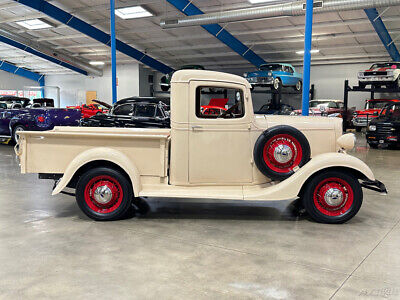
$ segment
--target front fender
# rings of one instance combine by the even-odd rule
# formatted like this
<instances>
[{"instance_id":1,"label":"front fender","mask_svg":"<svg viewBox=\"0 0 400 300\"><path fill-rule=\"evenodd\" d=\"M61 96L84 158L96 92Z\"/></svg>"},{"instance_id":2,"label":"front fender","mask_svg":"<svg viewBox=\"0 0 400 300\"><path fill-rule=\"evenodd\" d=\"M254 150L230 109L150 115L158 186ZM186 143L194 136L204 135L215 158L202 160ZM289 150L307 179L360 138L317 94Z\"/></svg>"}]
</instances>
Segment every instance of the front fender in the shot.
<instances>
[{"instance_id":1,"label":"front fender","mask_svg":"<svg viewBox=\"0 0 400 300\"><path fill-rule=\"evenodd\" d=\"M319 155L312 158L310 162L305 165L289 178L273 186L265 186L265 188L250 189L243 191L245 192L244 197L245 200L289 200L298 198L298 196L303 186L309 178L318 172L330 168L340 168L340 167L354 170L364 175L369 181L375 181L374 175L370 168L361 160L353 156L342 153L327 153Z\"/></svg>"},{"instance_id":2,"label":"front fender","mask_svg":"<svg viewBox=\"0 0 400 300\"><path fill-rule=\"evenodd\" d=\"M129 158L121 152L114 149L105 147L95 148L83 152L76 157L68 166L62 177L56 186L51 195L55 195L61 192L68 184L79 169L85 165L92 162L97 161L107 161L113 163L117 165L125 171L129 176L133 186L134 195L137 197L139 193L141 188L139 171Z\"/></svg>"}]
</instances>

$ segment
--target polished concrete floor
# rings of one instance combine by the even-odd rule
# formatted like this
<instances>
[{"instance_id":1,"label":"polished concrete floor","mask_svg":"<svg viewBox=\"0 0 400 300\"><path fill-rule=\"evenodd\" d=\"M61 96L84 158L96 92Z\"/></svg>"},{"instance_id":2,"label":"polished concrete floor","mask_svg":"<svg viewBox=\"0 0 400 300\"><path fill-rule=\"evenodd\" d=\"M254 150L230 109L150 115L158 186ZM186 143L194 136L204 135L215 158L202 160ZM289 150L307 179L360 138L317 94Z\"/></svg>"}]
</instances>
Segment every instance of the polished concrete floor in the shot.
<instances>
[{"instance_id":1,"label":"polished concrete floor","mask_svg":"<svg viewBox=\"0 0 400 300\"><path fill-rule=\"evenodd\" d=\"M168 201L161 199L148 199L152 211L145 216L117 222L98 223L90 220L80 212L73 198L63 195L50 197L52 182L38 180L35 175L21 175L11 146L0 145L0 299L248 299L400 299L400 150L372 150L367 147L361 135L355 155L368 163L376 174L387 186L390 194L385 196L365 190L365 200L360 212L352 221L343 225L326 225L314 223L305 216L299 217L293 216L288 202L264 203L225 202L220 203Z\"/></svg>"}]
</instances>

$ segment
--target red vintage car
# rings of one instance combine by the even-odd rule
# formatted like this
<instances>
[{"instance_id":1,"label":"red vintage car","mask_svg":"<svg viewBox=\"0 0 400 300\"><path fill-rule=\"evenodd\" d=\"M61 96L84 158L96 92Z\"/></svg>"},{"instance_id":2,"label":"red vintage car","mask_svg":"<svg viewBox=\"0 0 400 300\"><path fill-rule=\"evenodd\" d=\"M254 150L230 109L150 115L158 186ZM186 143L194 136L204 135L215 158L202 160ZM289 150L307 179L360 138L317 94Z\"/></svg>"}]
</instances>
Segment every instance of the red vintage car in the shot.
<instances>
[{"instance_id":1,"label":"red vintage car","mask_svg":"<svg viewBox=\"0 0 400 300\"><path fill-rule=\"evenodd\" d=\"M357 132L361 131L363 127L367 127L370 121L378 117L380 111L387 105L391 103L400 103L400 100L396 99L373 99L369 100L366 100L365 107L366 108L362 110L358 110L354 112L352 122Z\"/></svg>"},{"instance_id":2,"label":"red vintage car","mask_svg":"<svg viewBox=\"0 0 400 300\"><path fill-rule=\"evenodd\" d=\"M68 109L78 109L80 110L82 114L82 118L89 118L95 115L99 114L108 113L111 107L112 106L104 102L96 100L93 100L94 104L84 104L80 106L67 106Z\"/></svg>"},{"instance_id":3,"label":"red vintage car","mask_svg":"<svg viewBox=\"0 0 400 300\"><path fill-rule=\"evenodd\" d=\"M201 106L201 111L202 115L213 116L218 116L228 110L225 107L225 106L229 100L230 99L222 98L212 98L209 103L210 104Z\"/></svg>"}]
</instances>

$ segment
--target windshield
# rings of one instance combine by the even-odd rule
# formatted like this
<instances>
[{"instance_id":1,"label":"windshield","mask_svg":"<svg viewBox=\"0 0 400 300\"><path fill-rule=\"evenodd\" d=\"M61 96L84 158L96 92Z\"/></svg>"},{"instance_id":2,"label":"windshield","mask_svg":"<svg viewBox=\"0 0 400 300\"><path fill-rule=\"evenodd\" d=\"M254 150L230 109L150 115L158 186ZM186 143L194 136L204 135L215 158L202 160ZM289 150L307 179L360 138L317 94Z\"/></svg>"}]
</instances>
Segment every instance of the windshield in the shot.
<instances>
[{"instance_id":1,"label":"windshield","mask_svg":"<svg viewBox=\"0 0 400 300\"><path fill-rule=\"evenodd\" d=\"M373 65L372 65L371 69L386 68L393 68L393 66L396 68L400 68L400 63L378 63Z\"/></svg>"},{"instance_id":2,"label":"windshield","mask_svg":"<svg viewBox=\"0 0 400 300\"><path fill-rule=\"evenodd\" d=\"M320 106L329 106L327 105L331 102L329 101L311 101L310 104L310 108L316 108Z\"/></svg>"},{"instance_id":3,"label":"windshield","mask_svg":"<svg viewBox=\"0 0 400 300\"><path fill-rule=\"evenodd\" d=\"M366 103L366 109L381 109L383 108L391 102L389 101L371 101Z\"/></svg>"},{"instance_id":4,"label":"windshield","mask_svg":"<svg viewBox=\"0 0 400 300\"><path fill-rule=\"evenodd\" d=\"M380 114L388 117L399 118L400 118L400 103L398 103L396 104L386 106L384 109L383 108Z\"/></svg>"},{"instance_id":5,"label":"windshield","mask_svg":"<svg viewBox=\"0 0 400 300\"><path fill-rule=\"evenodd\" d=\"M281 71L282 69L282 65L276 64L270 64L266 65L261 65L260 68L261 71Z\"/></svg>"},{"instance_id":6,"label":"windshield","mask_svg":"<svg viewBox=\"0 0 400 300\"><path fill-rule=\"evenodd\" d=\"M136 104L134 108L133 116L138 117L155 117L156 113L156 105L154 104Z\"/></svg>"}]
</instances>

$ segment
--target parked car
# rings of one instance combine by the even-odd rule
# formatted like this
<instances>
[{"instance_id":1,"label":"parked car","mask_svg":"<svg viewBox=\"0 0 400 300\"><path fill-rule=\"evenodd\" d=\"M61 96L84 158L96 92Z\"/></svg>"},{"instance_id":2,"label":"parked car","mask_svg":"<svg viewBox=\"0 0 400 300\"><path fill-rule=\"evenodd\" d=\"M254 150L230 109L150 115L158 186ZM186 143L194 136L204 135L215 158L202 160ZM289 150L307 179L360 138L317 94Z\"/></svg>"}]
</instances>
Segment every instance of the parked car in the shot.
<instances>
[{"instance_id":1,"label":"parked car","mask_svg":"<svg viewBox=\"0 0 400 300\"><path fill-rule=\"evenodd\" d=\"M290 105L282 103L277 107L276 107L271 103L263 105L258 111L255 111L255 114L263 114L268 115L272 114L279 115L291 115L295 108Z\"/></svg>"},{"instance_id":2,"label":"parked car","mask_svg":"<svg viewBox=\"0 0 400 300\"><path fill-rule=\"evenodd\" d=\"M301 91L303 82L302 75L301 73L297 73L295 69L292 65L288 64L273 63L261 65L258 71L252 72L244 73L244 77L246 78L253 88L258 86L263 87L270 87L276 90L281 90L282 87L293 87L297 91Z\"/></svg>"},{"instance_id":3,"label":"parked car","mask_svg":"<svg viewBox=\"0 0 400 300\"><path fill-rule=\"evenodd\" d=\"M88 128L79 130L74 128L61 127L49 132L23 132L16 153L19 158L22 173L40 173L40 178L57 180L52 195L60 193L67 187L74 189L78 205L87 216L96 220L114 220L122 218L141 197L220 199L255 201L279 201L301 198L301 203L315 221L327 223L342 223L354 217L361 207L363 196L362 187L386 193L386 187L375 178L369 167L362 161L346 153L355 146L354 134L342 135L342 119L264 115L254 115L249 83L242 77L218 72L186 70L174 73L171 83L173 87L171 97L171 128ZM216 87L224 90L228 98L227 109L221 116L211 116L202 114L201 107L209 103L208 87ZM62 156L57 154L62 148Z\"/></svg>"},{"instance_id":4,"label":"parked car","mask_svg":"<svg viewBox=\"0 0 400 300\"><path fill-rule=\"evenodd\" d=\"M165 75L166 76L161 77L160 86L162 91L169 91L170 87L170 83L172 76L175 73L173 72L170 73ZM196 70L205 70L205 67L200 65L185 65L180 67L176 70L187 70L191 69Z\"/></svg>"},{"instance_id":5,"label":"parked car","mask_svg":"<svg viewBox=\"0 0 400 300\"><path fill-rule=\"evenodd\" d=\"M386 63L377 63L372 65L370 69L364 71L358 72L359 87L364 88L368 85L378 88L385 86L388 88L400 88L400 62L388 62Z\"/></svg>"},{"instance_id":6,"label":"parked car","mask_svg":"<svg viewBox=\"0 0 400 300\"><path fill-rule=\"evenodd\" d=\"M86 119L99 114L104 114L109 112L109 110L112 106L107 103L97 100L93 100L94 103L90 104L85 104L78 106L67 106L68 109L76 109L80 110L82 114L82 118Z\"/></svg>"},{"instance_id":7,"label":"parked car","mask_svg":"<svg viewBox=\"0 0 400 300\"><path fill-rule=\"evenodd\" d=\"M325 99L318 100L314 100L310 101L310 105L309 116L318 116L335 117L342 118L348 125L352 125L351 120L352 122L353 112L355 111L355 107L349 108L347 112L345 111L344 102L343 100ZM295 110L291 115L302 115L302 110Z\"/></svg>"},{"instance_id":8,"label":"parked car","mask_svg":"<svg viewBox=\"0 0 400 300\"><path fill-rule=\"evenodd\" d=\"M97 114L89 118L81 120L80 125L87 127L129 127L144 128L151 127L168 128L170 125L170 121L168 109L168 105L169 99L164 98L142 97L133 97L131 98L123 99L114 104L109 113L105 114Z\"/></svg>"},{"instance_id":9,"label":"parked car","mask_svg":"<svg viewBox=\"0 0 400 300\"><path fill-rule=\"evenodd\" d=\"M396 99L373 99L369 100L366 100L365 107L363 110L358 110L353 113L353 117L352 121L353 125L356 129L357 133L361 131L363 127L367 127L370 121L378 117L380 111L387 105L393 103L400 103L400 100Z\"/></svg>"},{"instance_id":10,"label":"parked car","mask_svg":"<svg viewBox=\"0 0 400 300\"><path fill-rule=\"evenodd\" d=\"M369 145L373 148L377 148L379 146L385 147L392 146L400 146L400 102L395 102L397 103L392 103L384 107L381 111L378 117L372 120L368 126L367 135L367 141Z\"/></svg>"},{"instance_id":11,"label":"parked car","mask_svg":"<svg viewBox=\"0 0 400 300\"><path fill-rule=\"evenodd\" d=\"M19 133L26 130L33 131L41 131L50 130L57 126L78 126L82 114L77 110L73 110L53 108L46 108L42 107L38 108L28 108L29 102L17 100L11 104L7 101L3 102L0 98L0 139L11 139L15 142L17 142Z\"/></svg>"}]
</instances>

